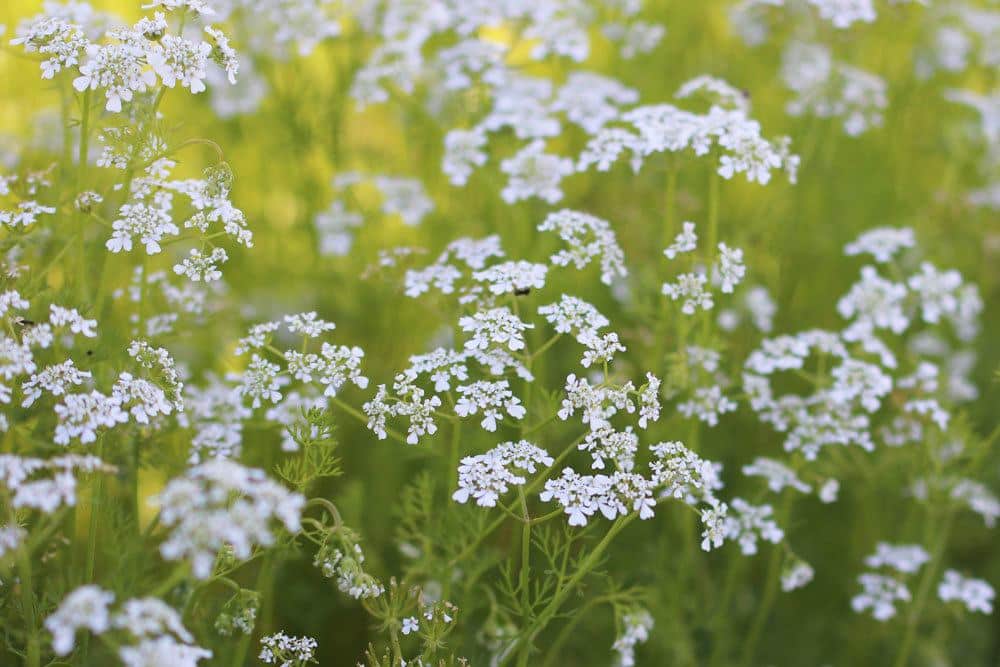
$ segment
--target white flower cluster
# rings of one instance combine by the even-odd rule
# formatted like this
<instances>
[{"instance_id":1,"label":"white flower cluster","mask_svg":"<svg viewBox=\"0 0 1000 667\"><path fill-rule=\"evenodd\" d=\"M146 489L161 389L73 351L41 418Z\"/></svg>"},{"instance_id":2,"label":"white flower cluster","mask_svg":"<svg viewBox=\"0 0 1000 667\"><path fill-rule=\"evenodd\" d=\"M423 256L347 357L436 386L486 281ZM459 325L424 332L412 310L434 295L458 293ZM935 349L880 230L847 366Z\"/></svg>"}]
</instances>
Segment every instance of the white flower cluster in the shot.
<instances>
[{"instance_id":1,"label":"white flower cluster","mask_svg":"<svg viewBox=\"0 0 1000 667\"><path fill-rule=\"evenodd\" d=\"M700 114L683 110L669 104L639 106L623 113L615 120L631 127L605 126L594 135L578 159L577 170L584 171L593 165L604 172L626 152L630 153L632 168L638 170L645 158L655 153L692 151L697 157L707 155L715 149L719 156L717 173L727 180L740 173L744 173L748 181L765 185L771 180L773 170L785 169L791 181L795 181L799 158L788 151L787 139L771 143L762 137L759 123L748 117L745 103L740 95L716 96L721 104L713 104L707 113ZM700 80L697 86L686 85L680 90L686 97L705 85ZM732 89L727 85L722 87L715 83L712 88Z\"/></svg>"},{"instance_id":2,"label":"white flower cluster","mask_svg":"<svg viewBox=\"0 0 1000 667\"><path fill-rule=\"evenodd\" d=\"M694 315L699 309L708 310L714 308L714 296L709 286L709 278L703 267L697 267L697 271L679 274L674 282L667 282L662 285L661 292L673 301L682 301L682 312L687 315ZM725 294L733 293L736 286L742 282L746 274L746 267L743 261L743 253L741 249L731 248L725 243L718 243L719 257L713 265L711 282ZM682 254L694 252L697 248L697 236L694 223L688 221L683 223L683 229L663 252L668 259L673 260Z\"/></svg>"},{"instance_id":3,"label":"white flower cluster","mask_svg":"<svg viewBox=\"0 0 1000 667\"><path fill-rule=\"evenodd\" d=\"M787 112L794 117L812 113L821 118L836 118L841 120L844 131L851 136L857 136L872 128L881 126L885 109L888 105L887 86L884 80L873 74L834 60L828 48L822 45L793 42L786 48L782 70L782 76L786 84L797 96L787 104Z\"/></svg>"},{"instance_id":4,"label":"white flower cluster","mask_svg":"<svg viewBox=\"0 0 1000 667\"><path fill-rule=\"evenodd\" d=\"M136 94L143 94L160 84L171 89L178 83L195 93L204 92L208 66L215 48L225 51L225 65L228 75L233 75L238 65L233 51L217 37L223 33L213 28L211 34L217 46L204 41L195 41L166 33L168 26L164 13L156 12L153 18L143 18L132 27L118 26L107 31L103 37L108 41L101 43L97 36L89 37L87 27L73 22L73 18L59 12L47 12L21 22L12 45L22 45L27 52L36 52L46 56L41 64L43 78L52 78L64 69L75 70L78 74L72 82L77 91L102 90L106 99L106 111L121 112L125 103L131 102Z\"/></svg>"},{"instance_id":5,"label":"white flower cluster","mask_svg":"<svg viewBox=\"0 0 1000 667\"><path fill-rule=\"evenodd\" d=\"M526 477L513 471L535 474L538 466L551 466L555 460L543 450L527 441L522 440L502 443L484 454L463 458L458 470L458 489L452 494L452 498L459 503L466 503L471 497L480 507L495 507L499 498L507 492L510 485L520 486L526 483Z\"/></svg>"},{"instance_id":6,"label":"white flower cluster","mask_svg":"<svg viewBox=\"0 0 1000 667\"><path fill-rule=\"evenodd\" d=\"M618 653L617 664L621 667L635 667L635 647L647 641L654 624L651 614L644 609L635 609L621 615L621 630L611 648Z\"/></svg>"},{"instance_id":7,"label":"white flower cluster","mask_svg":"<svg viewBox=\"0 0 1000 667\"><path fill-rule=\"evenodd\" d=\"M83 629L97 635L112 633L123 636L118 651L119 658L126 667L146 667L150 665L167 664L178 667L195 667L200 661L212 658L212 651L193 645L194 638L184 626L178 612L158 598L136 598L128 600L114 613L110 608L115 598L114 594L94 585L85 585L71 592L45 621L45 627L53 636L53 651L63 657L72 651L77 631Z\"/></svg>"},{"instance_id":8,"label":"white flower cluster","mask_svg":"<svg viewBox=\"0 0 1000 667\"><path fill-rule=\"evenodd\" d=\"M993 601L995 597L995 592L992 586L984 580L964 577L961 573L954 570L946 570L942 580L937 589L939 598L944 602L959 601L970 611L991 614L993 610Z\"/></svg>"},{"instance_id":9,"label":"white flower cluster","mask_svg":"<svg viewBox=\"0 0 1000 667\"><path fill-rule=\"evenodd\" d=\"M246 337L240 339L235 352L242 355L251 350L261 350L253 353L245 370L241 373L230 373L228 380L239 383L238 394L252 399L252 408L259 408L265 401L275 405L289 399L281 390L295 381L302 383L301 388L307 395L310 391L322 389L323 397L335 397L344 385L349 382L362 389L367 388L369 381L360 371L365 352L357 346L334 345L323 341L318 353L304 351L309 341L335 329L335 324L321 319L315 311L284 316L284 325L290 334L300 336L304 343L302 351L276 349L272 343L273 334L281 328L282 323L277 321L260 323L251 327ZM285 368L261 355L269 350L285 362ZM286 414L288 409L272 413L273 415ZM296 401L301 402L303 394L297 394Z\"/></svg>"},{"instance_id":10,"label":"white flower cluster","mask_svg":"<svg viewBox=\"0 0 1000 667\"><path fill-rule=\"evenodd\" d=\"M168 560L188 560L196 577L202 580L210 576L218 553L228 546L236 558L244 560L250 557L255 546L270 546L276 539L272 524L276 520L289 532L298 532L304 498L269 479L263 471L244 467L235 462L219 459L190 468L185 474L170 481L154 501L159 506L161 523L170 528L170 534L160 547L161 555Z\"/></svg>"},{"instance_id":11,"label":"white flower cluster","mask_svg":"<svg viewBox=\"0 0 1000 667\"><path fill-rule=\"evenodd\" d=\"M258 658L265 664L270 664L286 666L299 665L304 665L309 662L315 662L314 654L318 644L316 640L305 636L301 637L289 636L282 632L278 632L273 634L262 637L260 641L262 648Z\"/></svg>"},{"instance_id":12,"label":"white flower cluster","mask_svg":"<svg viewBox=\"0 0 1000 667\"><path fill-rule=\"evenodd\" d=\"M18 456L13 454L0 454L0 482L10 495L12 508L34 509L50 515L61 506L76 506L77 475L95 473L111 474L117 470L95 456L63 455L45 459Z\"/></svg>"},{"instance_id":13,"label":"white flower cluster","mask_svg":"<svg viewBox=\"0 0 1000 667\"><path fill-rule=\"evenodd\" d=\"M601 281L609 286L616 276L624 278L627 272L624 262L624 254L610 225L607 221L585 213L565 209L548 215L538 227L539 231L556 231L568 247L552 255L549 261L558 266L566 266L572 263L578 269L583 269L595 258L599 259L601 271Z\"/></svg>"},{"instance_id":14,"label":"white flower cluster","mask_svg":"<svg viewBox=\"0 0 1000 667\"><path fill-rule=\"evenodd\" d=\"M852 609L858 614L870 609L873 618L884 623L897 614L896 602L910 602L911 594L901 577L916 573L931 557L924 548L918 545L894 545L880 541L875 553L865 559L865 564L872 568L887 568L894 571L895 575L889 575L871 572L860 575L858 579L863 591L851 600Z\"/></svg>"}]
</instances>

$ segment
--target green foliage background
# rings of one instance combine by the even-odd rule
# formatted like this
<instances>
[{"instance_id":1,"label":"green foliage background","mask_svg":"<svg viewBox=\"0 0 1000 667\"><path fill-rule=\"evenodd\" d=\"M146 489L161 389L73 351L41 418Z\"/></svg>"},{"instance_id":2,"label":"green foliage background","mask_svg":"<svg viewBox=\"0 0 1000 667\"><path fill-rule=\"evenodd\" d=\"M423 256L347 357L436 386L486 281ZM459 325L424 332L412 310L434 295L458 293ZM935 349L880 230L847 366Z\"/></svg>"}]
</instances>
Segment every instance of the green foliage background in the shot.
<instances>
[{"instance_id":1,"label":"green foliage background","mask_svg":"<svg viewBox=\"0 0 1000 667\"><path fill-rule=\"evenodd\" d=\"M350 74L370 47L361 37L328 41L306 60L260 63L272 89L259 113L220 121L209 108L207 96L167 95L163 108L170 119L183 119L183 135L209 137L221 146L236 175L233 201L245 211L255 234L255 249L234 253L226 273L233 313L210 331L187 331L170 349L221 372L236 363L220 342L241 336L243 317L314 309L338 324L338 340L365 347L368 377L384 382L440 330L434 302L406 299L398 275L367 271L379 249L400 245L424 246L429 260L453 237L500 233L510 257L540 259L553 240L538 238L534 228L548 210L537 203L502 204L495 175L476 174L465 189L452 188L439 171L443 131L481 102L471 90L460 108L448 108L436 119L405 97L358 113L346 95ZM779 180L764 188L737 180L722 183L719 238L745 249L751 280L769 287L780 305L775 331L841 326L833 304L856 278L862 260L844 257L841 248L861 231L876 225L912 226L936 265L956 268L981 288L986 307L977 378L983 394L968 415L969 431L987 433L997 421L998 392L992 374L1000 363L1000 225L996 215L966 206L963 193L979 184L973 112L944 101L941 90L954 86L988 91L998 83L997 72L917 80L913 74L913 48L924 25L919 7L887 7L876 25L823 35L839 56L888 80L890 105L883 125L855 139L844 136L834 122L788 116L783 108L790 95L779 79L782 36L751 49L730 32L724 1L648 2L647 18L664 22L669 33L654 53L620 62L608 51L594 53L586 68L612 74L640 91L643 103L667 100L682 82L706 72L745 87L767 135L789 134L804 161L796 187ZM881 665L892 657L899 629L849 612L860 563L880 538L922 538L922 513L887 480L906 478L906 461L895 458L861 467L836 506L822 506L814 499L801 502L786 532L818 573L814 584L779 598L759 651L760 665ZM716 642L746 634L767 568L767 552L747 559L731 548L705 555L682 540L684 516L632 525L614 546L606 570L614 572L619 561L642 573L632 584L648 587L647 604L658 623L649 642L638 650L642 665L704 665ZM379 441L354 421L337 426L344 472L325 489L363 538L371 571L387 577L406 566L397 546L401 499L422 472L443 470L432 449ZM656 281L664 238L665 169L652 164L636 175L621 166L609 174L577 174L566 181L566 204L613 221L637 281ZM417 228L404 227L397 219L368 219L349 258L320 258L312 219L332 198L330 178L346 169L421 177L438 208ZM283 594L264 626L319 638L322 665L353 664L376 634L358 605L335 591L306 560L281 566L273 586ZM17 137L32 134L57 143L58 123L41 124L38 109L58 109L60 99L33 67L8 50L0 56L0 131ZM961 619L931 618L919 642L920 664L1000 665L998 616ZM745 482L732 473L756 456L780 454L780 439L745 415L702 435L701 454L726 463L734 496ZM996 535L967 513L956 522L948 563L1000 583ZM560 654L563 665L608 665L614 629L607 611L587 615ZM689 160L678 175L678 219L705 220L709 169ZM250 463L271 466L276 435L248 430L245 447ZM84 272L96 271L96 256L50 278L53 291L72 291ZM614 321L621 308L588 272L586 297ZM0 6L0 22L9 25L40 9L40 2L9 0ZM621 332L630 351L649 349L657 332L640 324ZM194 173L212 160L208 152L187 151L181 158ZM737 360L758 343L736 337L724 341ZM94 2L128 16L137 14L132 2ZM503 533L494 542L498 560L517 538ZM480 509L452 506L451 513L476 522ZM430 536L443 539L449 529L431 514ZM982 472L995 486L998 470L995 456ZM143 478L145 493L163 483L157 472ZM729 608L719 608L725 587L734 586ZM115 568L116 554L105 552L101 568ZM114 281L125 284L128 268L122 262Z\"/></svg>"}]
</instances>

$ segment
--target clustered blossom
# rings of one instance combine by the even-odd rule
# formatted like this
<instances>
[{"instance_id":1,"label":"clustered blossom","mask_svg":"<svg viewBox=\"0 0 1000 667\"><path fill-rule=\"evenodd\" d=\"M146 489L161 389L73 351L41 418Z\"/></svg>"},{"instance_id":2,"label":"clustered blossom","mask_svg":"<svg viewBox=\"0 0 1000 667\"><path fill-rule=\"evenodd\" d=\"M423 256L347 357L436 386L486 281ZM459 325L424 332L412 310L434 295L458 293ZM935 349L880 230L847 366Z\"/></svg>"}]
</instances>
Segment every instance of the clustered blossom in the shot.
<instances>
[{"instance_id":1,"label":"clustered blossom","mask_svg":"<svg viewBox=\"0 0 1000 667\"><path fill-rule=\"evenodd\" d=\"M303 665L308 662L315 662L314 654L318 644L316 640L305 636L301 637L289 636L282 632L278 632L273 634L262 637L260 641L262 647L258 657L264 664L285 665Z\"/></svg>"},{"instance_id":2,"label":"clustered blossom","mask_svg":"<svg viewBox=\"0 0 1000 667\"><path fill-rule=\"evenodd\" d=\"M160 546L161 555L168 560L189 560L195 577L202 579L209 577L219 551L228 546L236 558L244 560L250 557L255 546L270 546L276 539L272 524L275 520L290 532L297 532L304 499L268 478L263 471L244 467L235 462L219 459L190 468L183 476L171 480L155 499L160 511L160 522L170 528L170 535Z\"/></svg>"},{"instance_id":3,"label":"clustered blossom","mask_svg":"<svg viewBox=\"0 0 1000 667\"><path fill-rule=\"evenodd\" d=\"M649 612L643 609L635 609L623 614L621 621L622 629L616 638L612 646L613 650L618 653L618 664L622 667L635 667L635 647L647 641L654 624L653 618Z\"/></svg>"},{"instance_id":4,"label":"clustered blossom","mask_svg":"<svg viewBox=\"0 0 1000 667\"><path fill-rule=\"evenodd\" d=\"M115 613L110 610L116 596L94 585L85 585L71 592L45 621L45 626L53 636L53 651L62 657L72 651L77 631L83 628L98 636L108 633L121 634L125 641L118 647L118 655L125 667L138 667L155 664L168 664L180 667L193 667L201 661L212 658L212 651L193 645L194 638L184 626L178 612L158 598L137 598L126 600Z\"/></svg>"},{"instance_id":5,"label":"clustered blossom","mask_svg":"<svg viewBox=\"0 0 1000 667\"><path fill-rule=\"evenodd\" d=\"M727 180L742 172L749 181L765 185L770 181L772 170L784 169L794 183L799 161L798 156L790 154L785 139L772 143L762 137L759 123L749 117L741 95L718 96L718 104L713 104L707 113L699 114L683 110L670 104L639 106L622 113L615 121L632 126L627 129L609 125L598 131L591 139L578 160L577 168L582 171L596 164L599 170L605 171L626 151L632 154L632 168L638 170L645 158L655 153L691 151L697 156L704 156L717 147L720 155L717 173ZM681 89L686 97L693 92L691 85Z\"/></svg>"},{"instance_id":6,"label":"clustered blossom","mask_svg":"<svg viewBox=\"0 0 1000 667\"><path fill-rule=\"evenodd\" d=\"M480 507L495 507L499 498L507 492L510 485L520 486L526 483L526 477L513 471L535 474L538 466L551 466L555 460L543 450L527 441L522 440L502 443L485 454L463 458L458 470L458 489L452 494L452 498L459 503L466 503L471 497Z\"/></svg>"},{"instance_id":7,"label":"clustered blossom","mask_svg":"<svg viewBox=\"0 0 1000 667\"><path fill-rule=\"evenodd\" d=\"M456 388L459 395L455 405L455 412L461 417L482 414L481 426L486 430L492 432L497 429L498 422L502 420L504 411L511 417L519 420L524 417L526 411L519 398L514 395L506 380L496 382L480 381L467 385L461 385Z\"/></svg>"},{"instance_id":8,"label":"clustered blossom","mask_svg":"<svg viewBox=\"0 0 1000 667\"><path fill-rule=\"evenodd\" d=\"M944 602L959 601L970 611L991 614L993 610L993 601L995 597L995 591L989 583L980 579L967 578L955 570L946 570L942 580L937 589L939 598Z\"/></svg>"},{"instance_id":9,"label":"clustered blossom","mask_svg":"<svg viewBox=\"0 0 1000 667\"><path fill-rule=\"evenodd\" d=\"M556 266L566 266L572 263L578 269L582 269L594 259L599 258L602 283L610 285L615 277L625 277L627 273L624 262L624 254L610 225L607 221L585 213L565 209L548 215L538 227L539 231L555 231L569 247L552 255L550 261Z\"/></svg>"},{"instance_id":10,"label":"clustered blossom","mask_svg":"<svg viewBox=\"0 0 1000 667\"><path fill-rule=\"evenodd\" d=\"M844 131L851 136L858 136L871 128L882 126L884 109L888 106L887 85L879 76L834 60L826 46L793 42L786 48L782 73L785 83L798 96L786 105L789 115L798 116L808 113L823 118L837 118L841 120Z\"/></svg>"},{"instance_id":11,"label":"clustered blossom","mask_svg":"<svg viewBox=\"0 0 1000 667\"><path fill-rule=\"evenodd\" d=\"M0 482L11 495L11 505L15 508L35 509L49 515L62 506L76 506L77 475L95 473L107 474L115 472L115 468L107 464L98 457L69 454L44 459L18 456L13 454L0 454Z\"/></svg>"}]
</instances>

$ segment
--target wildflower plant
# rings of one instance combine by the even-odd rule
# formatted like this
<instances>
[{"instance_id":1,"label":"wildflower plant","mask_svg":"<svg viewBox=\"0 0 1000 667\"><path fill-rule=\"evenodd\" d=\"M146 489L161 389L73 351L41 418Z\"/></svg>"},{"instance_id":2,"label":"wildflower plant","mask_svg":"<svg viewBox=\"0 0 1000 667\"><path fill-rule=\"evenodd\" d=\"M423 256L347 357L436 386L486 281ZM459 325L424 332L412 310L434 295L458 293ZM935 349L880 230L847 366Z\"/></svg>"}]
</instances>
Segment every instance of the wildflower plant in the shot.
<instances>
[{"instance_id":1,"label":"wildflower plant","mask_svg":"<svg viewBox=\"0 0 1000 667\"><path fill-rule=\"evenodd\" d=\"M996 230L1000 144L995 74L999 13L987 3L813 0L746 0L660 7L636 1L160 0L111 12L82 1L52 1L0 11L0 67L43 104L5 93L32 128L0 136L0 663L28 665L592 665L921 664L923 659L986 664L998 566L990 535L1000 517L995 448ZM719 56L691 50L692 34L705 34ZM907 46L906 60L884 45L887 36Z\"/></svg>"}]
</instances>

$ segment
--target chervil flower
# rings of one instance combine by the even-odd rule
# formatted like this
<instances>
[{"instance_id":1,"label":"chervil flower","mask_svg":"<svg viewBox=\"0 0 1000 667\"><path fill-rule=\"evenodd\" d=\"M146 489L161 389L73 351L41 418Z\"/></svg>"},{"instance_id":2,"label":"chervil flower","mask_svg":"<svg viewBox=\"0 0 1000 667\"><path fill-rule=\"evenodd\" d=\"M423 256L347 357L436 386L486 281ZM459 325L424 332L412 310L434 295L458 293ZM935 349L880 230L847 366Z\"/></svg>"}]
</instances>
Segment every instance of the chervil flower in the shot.
<instances>
[{"instance_id":1,"label":"chervil flower","mask_svg":"<svg viewBox=\"0 0 1000 667\"><path fill-rule=\"evenodd\" d=\"M524 323L507 306L478 312L472 315L460 318L459 325L463 331L472 333L472 337L465 343L465 348L469 350L486 350L495 345L503 346L514 352L525 349L524 332L535 325Z\"/></svg>"},{"instance_id":2,"label":"chervil flower","mask_svg":"<svg viewBox=\"0 0 1000 667\"><path fill-rule=\"evenodd\" d=\"M279 377L280 367L254 353L246 369L242 374L242 386L240 390L241 394L252 398L252 408L259 408L263 399L276 404L282 397L280 390L287 382L287 378Z\"/></svg>"},{"instance_id":3,"label":"chervil flower","mask_svg":"<svg viewBox=\"0 0 1000 667\"><path fill-rule=\"evenodd\" d=\"M584 352L581 364L585 369L595 364L602 365L610 363L617 352L623 352L627 350L619 341L618 335L613 332L601 336L595 334L581 337L580 342L590 349Z\"/></svg>"},{"instance_id":4,"label":"chervil flower","mask_svg":"<svg viewBox=\"0 0 1000 667\"><path fill-rule=\"evenodd\" d=\"M121 217L113 222L113 235L106 243L107 249L114 253L132 250L134 237L138 237L148 254L158 254L161 250L160 243L166 235L178 235L181 230L173 223L168 209L153 205L138 202L123 205L119 212Z\"/></svg>"},{"instance_id":5,"label":"chervil flower","mask_svg":"<svg viewBox=\"0 0 1000 667\"><path fill-rule=\"evenodd\" d=\"M863 589L861 593L852 598L851 603L852 608L857 614L869 609L876 620L884 622L895 616L897 611L895 606L896 602L907 602L911 600L911 595L908 589L904 584L894 577L870 573L864 573L857 578Z\"/></svg>"},{"instance_id":6,"label":"chervil flower","mask_svg":"<svg viewBox=\"0 0 1000 667\"><path fill-rule=\"evenodd\" d=\"M609 324L609 320L604 316L591 304L573 296L562 295L559 302L539 307L538 311L555 329L558 333L575 335L578 341L597 335L599 330Z\"/></svg>"},{"instance_id":7,"label":"chervil flower","mask_svg":"<svg viewBox=\"0 0 1000 667\"><path fill-rule=\"evenodd\" d=\"M168 34L162 37L158 43L149 50L146 57L149 64L168 88L173 88L178 82L195 94L206 90L204 82L209 55L213 52L210 44L203 42L195 42Z\"/></svg>"},{"instance_id":8,"label":"chervil flower","mask_svg":"<svg viewBox=\"0 0 1000 667\"><path fill-rule=\"evenodd\" d=\"M213 248L211 254L207 255L196 249L191 249L188 256L172 268L177 275L183 275L195 282L203 281L208 282L218 281L222 278L222 273L217 266L228 261L228 256L225 250L221 248Z\"/></svg>"},{"instance_id":9,"label":"chervil flower","mask_svg":"<svg viewBox=\"0 0 1000 667\"><path fill-rule=\"evenodd\" d=\"M676 283L664 283L661 290L663 294L670 297L672 301L683 300L682 313L693 316L697 309L709 310L713 308L714 304L712 293L706 287L708 280L704 273L685 273L678 275Z\"/></svg>"},{"instance_id":10,"label":"chervil flower","mask_svg":"<svg viewBox=\"0 0 1000 667\"><path fill-rule=\"evenodd\" d=\"M664 250L664 254L668 259L672 259L676 258L678 254L690 252L696 250L698 237L695 231L695 223L686 220L681 227L683 231L676 236L674 242Z\"/></svg>"},{"instance_id":11,"label":"chervil flower","mask_svg":"<svg viewBox=\"0 0 1000 667\"><path fill-rule=\"evenodd\" d=\"M980 579L966 578L957 571L948 569L944 572L944 576L937 589L939 598L946 603L957 600L964 604L969 611L991 614L993 610L993 601L995 594L993 587L987 582Z\"/></svg>"},{"instance_id":12,"label":"chervil flower","mask_svg":"<svg viewBox=\"0 0 1000 667\"><path fill-rule=\"evenodd\" d=\"M484 416L480 425L486 430L492 432L496 430L498 421L503 419L503 409L509 416L519 420L523 418L526 413L525 408L509 388L509 383L505 380L495 382L479 381L469 385L461 385L457 387L457 391L460 395L455 404L455 411L461 418L480 413Z\"/></svg>"},{"instance_id":13,"label":"chervil flower","mask_svg":"<svg viewBox=\"0 0 1000 667\"><path fill-rule=\"evenodd\" d=\"M610 285L615 276L622 277L628 275L624 262L624 254L608 221L587 214L565 209L548 215L538 227L539 231L556 231L569 247L552 255L550 261L556 266L567 266L572 263L578 269L585 268L594 258L599 258L601 269L601 282Z\"/></svg>"},{"instance_id":14,"label":"chervil flower","mask_svg":"<svg viewBox=\"0 0 1000 667\"><path fill-rule=\"evenodd\" d=\"M85 629L97 634L102 634L111 627L110 606L114 600L114 594L93 585L85 585L73 591L62 601L56 611L45 619L45 627L53 636L53 650L57 655L64 656L72 651L77 630Z\"/></svg>"},{"instance_id":15,"label":"chervil flower","mask_svg":"<svg viewBox=\"0 0 1000 667\"><path fill-rule=\"evenodd\" d=\"M762 457L757 457L752 463L743 467L742 471L745 476L759 476L767 479L769 489L778 494L787 486L795 489L803 493L811 493L811 487L800 480L794 471L782 463L776 460Z\"/></svg>"},{"instance_id":16,"label":"chervil flower","mask_svg":"<svg viewBox=\"0 0 1000 667\"><path fill-rule=\"evenodd\" d=\"M789 592L804 587L813 580L815 572L813 568L808 563L796 558L783 567L781 577L781 588L783 592Z\"/></svg>"},{"instance_id":17,"label":"chervil flower","mask_svg":"<svg viewBox=\"0 0 1000 667\"><path fill-rule=\"evenodd\" d=\"M958 311L959 305L958 290L962 285L962 279L960 274L955 270L941 272L928 262L923 262L920 267L920 273L910 277L907 282L909 288L919 295L922 318L926 323L935 324L940 321L942 316L952 316Z\"/></svg>"},{"instance_id":18,"label":"chervil flower","mask_svg":"<svg viewBox=\"0 0 1000 667\"><path fill-rule=\"evenodd\" d=\"M480 507L494 507L501 496L507 492L510 485L522 485L526 483L526 478L514 472L535 473L538 466L550 466L555 461L545 451L524 440L516 442L508 442L502 443L485 454L463 458L458 470L458 488L451 497L459 503L465 503L472 497Z\"/></svg>"},{"instance_id":19,"label":"chervil flower","mask_svg":"<svg viewBox=\"0 0 1000 667\"><path fill-rule=\"evenodd\" d=\"M45 391L55 396L60 396L66 394L68 389L73 386L79 386L92 377L90 372L78 370L75 366L73 360L71 359L59 364L47 367L38 374L33 374L29 380L23 383L22 390L24 397L21 407L30 407Z\"/></svg>"},{"instance_id":20,"label":"chervil flower","mask_svg":"<svg viewBox=\"0 0 1000 667\"><path fill-rule=\"evenodd\" d=\"M871 254L877 263L887 263L898 253L905 249L913 248L916 244L914 230L910 228L879 227L864 232L854 241L845 246L844 251L846 255L851 256L862 254Z\"/></svg>"},{"instance_id":21,"label":"chervil flower","mask_svg":"<svg viewBox=\"0 0 1000 667\"><path fill-rule=\"evenodd\" d=\"M261 637L261 651L258 657L265 664L272 664L284 666L290 666L294 664L301 665L314 661L315 651L318 645L315 639L306 636L300 637L289 636L281 632Z\"/></svg>"},{"instance_id":22,"label":"chervil flower","mask_svg":"<svg viewBox=\"0 0 1000 667\"><path fill-rule=\"evenodd\" d=\"M228 545L237 559L244 560L250 557L255 546L270 546L275 540L272 522L280 523L287 531L298 532L301 512L305 501L303 497L286 489L268 478L263 471L244 467L235 462L219 459L190 468L183 476L171 480L154 500L160 509L160 522L171 530L168 538L160 546L161 555L168 560L190 560L195 577L202 579L209 577L218 552Z\"/></svg>"},{"instance_id":23,"label":"chervil flower","mask_svg":"<svg viewBox=\"0 0 1000 667\"><path fill-rule=\"evenodd\" d=\"M512 157L501 162L501 171L509 176L509 181L500 194L506 202L511 203L535 197L539 198L550 204L556 203L562 199L563 195L560 185L562 179L576 171L572 160L544 152L545 146L541 140L535 140Z\"/></svg>"},{"instance_id":24,"label":"chervil flower","mask_svg":"<svg viewBox=\"0 0 1000 667\"><path fill-rule=\"evenodd\" d=\"M739 249L731 249L724 243L719 243L718 247L720 254L718 263L713 268L713 282L720 284L722 293L732 293L734 289L743 279L746 273L746 267L743 263L743 251Z\"/></svg>"},{"instance_id":25,"label":"chervil flower","mask_svg":"<svg viewBox=\"0 0 1000 667\"><path fill-rule=\"evenodd\" d=\"M87 59L79 68L80 76L74 80L73 84L77 91L104 89L106 98L106 111L117 112L122 111L122 102L130 102L133 98L134 93L142 93L156 84L156 74L145 66L146 54L141 45L142 37L137 35L137 39L100 46L91 44L86 47Z\"/></svg>"},{"instance_id":26,"label":"chervil flower","mask_svg":"<svg viewBox=\"0 0 1000 667\"><path fill-rule=\"evenodd\" d=\"M544 287L548 269L545 265L522 261L510 261L494 265L490 267L473 273L473 279L487 284L491 293L497 295L527 290L532 288L539 289Z\"/></svg>"},{"instance_id":27,"label":"chervil flower","mask_svg":"<svg viewBox=\"0 0 1000 667\"><path fill-rule=\"evenodd\" d=\"M726 538L738 540L741 551L744 555L753 555L757 553L757 547L758 537L775 544L779 543L784 537L784 532L770 517L773 511L770 505L753 506L740 498L735 498L731 504L731 510L726 519Z\"/></svg>"},{"instance_id":28,"label":"chervil flower","mask_svg":"<svg viewBox=\"0 0 1000 667\"><path fill-rule=\"evenodd\" d=\"M865 558L865 564L870 568L888 567L905 574L911 574L917 572L921 566L930 560L930 555L921 545L895 545L884 542L878 542L875 553Z\"/></svg>"},{"instance_id":29,"label":"chervil flower","mask_svg":"<svg viewBox=\"0 0 1000 667\"><path fill-rule=\"evenodd\" d=\"M709 387L702 387L695 389L694 394L691 399L678 404L677 408L683 415L689 418L693 416L711 426L717 426L719 416L735 410L738 405L723 394L720 386L713 385Z\"/></svg>"},{"instance_id":30,"label":"chervil flower","mask_svg":"<svg viewBox=\"0 0 1000 667\"><path fill-rule=\"evenodd\" d=\"M445 150L442 166L442 170L452 184L456 186L464 186L467 182L469 177L476 168L485 165L487 161L487 154L483 149L487 141L485 131L481 128L477 127L470 130L450 130L445 137Z\"/></svg>"}]
</instances>

